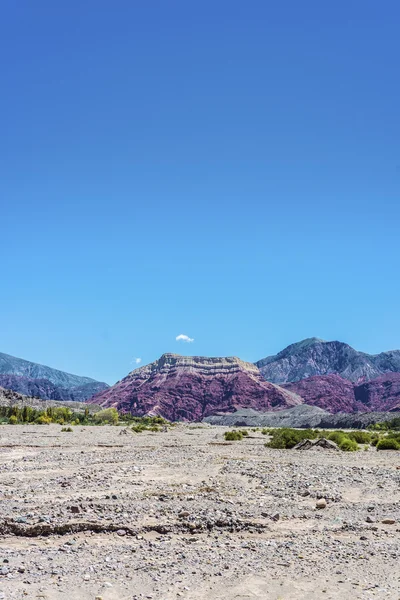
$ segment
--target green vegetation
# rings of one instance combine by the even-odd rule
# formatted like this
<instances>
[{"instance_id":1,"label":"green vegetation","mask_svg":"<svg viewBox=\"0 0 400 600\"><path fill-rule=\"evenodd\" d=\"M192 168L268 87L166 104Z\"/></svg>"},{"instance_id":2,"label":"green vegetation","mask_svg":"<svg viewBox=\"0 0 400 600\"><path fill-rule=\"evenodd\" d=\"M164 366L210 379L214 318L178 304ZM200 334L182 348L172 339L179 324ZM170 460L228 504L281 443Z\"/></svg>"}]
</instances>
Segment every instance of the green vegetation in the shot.
<instances>
[{"instance_id":1,"label":"green vegetation","mask_svg":"<svg viewBox=\"0 0 400 600\"><path fill-rule=\"evenodd\" d=\"M400 444L395 438L385 437L381 439L380 439L377 444L376 446L377 450L400 450Z\"/></svg>"},{"instance_id":2,"label":"green vegetation","mask_svg":"<svg viewBox=\"0 0 400 600\"><path fill-rule=\"evenodd\" d=\"M345 436L342 441L338 444L340 449L344 451L356 451L360 448L359 447L356 441L347 436Z\"/></svg>"},{"instance_id":3,"label":"green vegetation","mask_svg":"<svg viewBox=\"0 0 400 600\"><path fill-rule=\"evenodd\" d=\"M94 417L95 422L99 424L105 424L116 425L119 420L119 415L117 409L113 408L109 408L102 410L95 414Z\"/></svg>"},{"instance_id":4,"label":"green vegetation","mask_svg":"<svg viewBox=\"0 0 400 600\"><path fill-rule=\"evenodd\" d=\"M140 433L146 431L157 432L168 426L173 426L170 422L159 416L130 417L130 415L129 420L133 422L132 431L136 433ZM127 415L124 415L125 420Z\"/></svg>"},{"instance_id":5,"label":"green vegetation","mask_svg":"<svg viewBox=\"0 0 400 600\"><path fill-rule=\"evenodd\" d=\"M107 408L91 414L88 407L83 412L74 411L67 407L48 407L44 409L38 409L27 406L21 408L14 406L12 407L0 407L0 423L8 423L13 425L20 424L27 424L31 423L44 425L54 423L62 425L116 425L124 423L129 425L133 424L132 430L139 433L146 430L154 432L159 431L164 427L174 425L159 416L151 416L135 417L128 413L118 413L117 408ZM63 428L62 431L72 431L72 428Z\"/></svg>"},{"instance_id":6,"label":"green vegetation","mask_svg":"<svg viewBox=\"0 0 400 600\"><path fill-rule=\"evenodd\" d=\"M359 449L358 443L371 443L372 439L372 435L367 432L358 431L354 432L345 432L340 430L332 431L324 431L309 429L305 430L289 428L268 429L268 433L272 438L266 445L266 447L278 449L288 449L292 448L304 439L310 439L325 438L334 442L338 445L341 450L346 451L355 451Z\"/></svg>"},{"instance_id":7,"label":"green vegetation","mask_svg":"<svg viewBox=\"0 0 400 600\"><path fill-rule=\"evenodd\" d=\"M14 424L23 424L27 423L44 424L57 423L62 425L66 423L77 424L89 424L93 423L93 415L90 415L88 408L83 412L77 412L65 407L49 407L45 409L38 409L27 406L21 408L16 406L8 407L3 407L0 407L0 422Z\"/></svg>"},{"instance_id":8,"label":"green vegetation","mask_svg":"<svg viewBox=\"0 0 400 600\"><path fill-rule=\"evenodd\" d=\"M73 429L71 427L65 428L67 427L63 427L61 430L61 432L73 432Z\"/></svg>"},{"instance_id":9,"label":"green vegetation","mask_svg":"<svg viewBox=\"0 0 400 600\"><path fill-rule=\"evenodd\" d=\"M368 429L374 431L400 430L400 417L396 417L388 421L380 422L379 422L368 426Z\"/></svg>"},{"instance_id":10,"label":"green vegetation","mask_svg":"<svg viewBox=\"0 0 400 600\"><path fill-rule=\"evenodd\" d=\"M225 432L224 436L226 441L239 441L243 439L243 435L242 431L236 430L232 430L234 431L229 431Z\"/></svg>"},{"instance_id":11,"label":"green vegetation","mask_svg":"<svg viewBox=\"0 0 400 600\"><path fill-rule=\"evenodd\" d=\"M293 448L296 444L305 439L314 439L318 437L317 431L309 429L305 430L289 428L279 428L271 430L271 440L265 445L270 448L281 449L288 449Z\"/></svg>"}]
</instances>

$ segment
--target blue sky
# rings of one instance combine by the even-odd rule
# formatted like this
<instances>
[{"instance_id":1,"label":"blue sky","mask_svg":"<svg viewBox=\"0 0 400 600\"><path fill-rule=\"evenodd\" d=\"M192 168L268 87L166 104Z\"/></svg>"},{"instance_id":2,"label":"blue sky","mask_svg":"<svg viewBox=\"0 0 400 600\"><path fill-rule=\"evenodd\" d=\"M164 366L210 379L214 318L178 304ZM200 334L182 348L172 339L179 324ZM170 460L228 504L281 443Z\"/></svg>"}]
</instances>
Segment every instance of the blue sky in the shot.
<instances>
[{"instance_id":1,"label":"blue sky","mask_svg":"<svg viewBox=\"0 0 400 600\"><path fill-rule=\"evenodd\" d=\"M88 0L51 1L3 0L0 27L1 95L0 175L2 286L0 301L0 351L113 383L133 368L136 356L146 364L166 352L205 355L237 355L250 362L280 350L288 344L310 336L342 340L370 353L400 347L399 279L400 155L399 3L395 1L289 1L280 2L220 0L151 2ZM174 340L180 333L195 339L190 343Z\"/></svg>"}]
</instances>

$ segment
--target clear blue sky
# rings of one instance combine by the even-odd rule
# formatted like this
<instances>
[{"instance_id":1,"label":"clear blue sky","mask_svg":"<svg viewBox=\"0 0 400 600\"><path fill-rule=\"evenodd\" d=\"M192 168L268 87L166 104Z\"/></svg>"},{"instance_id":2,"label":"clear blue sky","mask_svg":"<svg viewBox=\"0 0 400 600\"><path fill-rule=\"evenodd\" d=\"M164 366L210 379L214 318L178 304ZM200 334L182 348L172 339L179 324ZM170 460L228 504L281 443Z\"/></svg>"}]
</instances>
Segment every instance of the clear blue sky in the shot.
<instances>
[{"instance_id":1,"label":"clear blue sky","mask_svg":"<svg viewBox=\"0 0 400 600\"><path fill-rule=\"evenodd\" d=\"M0 351L113 383L132 369L134 356L148 363L167 351L186 354L237 355L250 362L280 350L289 343L311 336L342 340L371 353L400 346L400 77L399 1L356 0L267 2L263 0L142 1L122 0L3 0L0 24L1 94L0 176L1 238ZM193 337L194 343L175 342L178 333Z\"/></svg>"}]
</instances>

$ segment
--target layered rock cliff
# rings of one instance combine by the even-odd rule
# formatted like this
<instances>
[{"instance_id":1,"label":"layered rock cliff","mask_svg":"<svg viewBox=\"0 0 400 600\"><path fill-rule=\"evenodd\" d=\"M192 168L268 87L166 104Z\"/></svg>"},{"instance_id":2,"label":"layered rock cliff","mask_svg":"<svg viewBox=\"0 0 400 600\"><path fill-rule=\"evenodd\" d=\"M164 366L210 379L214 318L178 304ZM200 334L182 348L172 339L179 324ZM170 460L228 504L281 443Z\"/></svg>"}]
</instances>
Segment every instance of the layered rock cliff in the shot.
<instances>
[{"instance_id":1,"label":"layered rock cliff","mask_svg":"<svg viewBox=\"0 0 400 600\"><path fill-rule=\"evenodd\" d=\"M110 388L96 395L88 401L107 407L112 406L135 415L157 414L173 421L183 420L197 421L217 411L233 412L239 407L252 408L259 410L273 410L298 405L303 401L297 395L264 380L256 366L234 357L220 358L198 357L185 357L173 354L164 354L159 360L135 370L122 380Z\"/></svg>"}]
</instances>

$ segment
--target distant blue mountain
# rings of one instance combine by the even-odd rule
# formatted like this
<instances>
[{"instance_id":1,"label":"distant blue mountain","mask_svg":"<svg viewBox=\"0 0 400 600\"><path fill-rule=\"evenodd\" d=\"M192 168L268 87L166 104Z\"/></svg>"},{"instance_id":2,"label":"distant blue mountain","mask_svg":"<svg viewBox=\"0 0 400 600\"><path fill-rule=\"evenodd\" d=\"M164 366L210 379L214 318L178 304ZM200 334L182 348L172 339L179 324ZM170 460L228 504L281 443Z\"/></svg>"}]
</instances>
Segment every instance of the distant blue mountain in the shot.
<instances>
[{"instance_id":1,"label":"distant blue mountain","mask_svg":"<svg viewBox=\"0 0 400 600\"><path fill-rule=\"evenodd\" d=\"M104 390L109 387L106 383L97 381L91 378L70 374L59 370L5 354L0 352L0 387L16 391L25 395L39 397L43 399L83 401Z\"/></svg>"}]
</instances>

